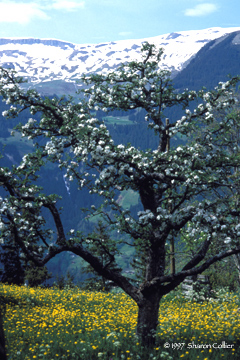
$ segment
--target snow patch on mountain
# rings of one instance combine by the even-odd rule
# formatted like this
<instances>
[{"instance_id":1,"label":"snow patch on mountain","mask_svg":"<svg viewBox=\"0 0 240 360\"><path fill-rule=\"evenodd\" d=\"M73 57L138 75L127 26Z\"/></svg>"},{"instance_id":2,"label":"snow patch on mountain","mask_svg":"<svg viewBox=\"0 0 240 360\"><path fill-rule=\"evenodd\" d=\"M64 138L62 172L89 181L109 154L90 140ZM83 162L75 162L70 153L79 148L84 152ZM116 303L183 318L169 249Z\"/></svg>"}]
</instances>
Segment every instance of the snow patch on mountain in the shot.
<instances>
[{"instance_id":1,"label":"snow patch on mountain","mask_svg":"<svg viewBox=\"0 0 240 360\"><path fill-rule=\"evenodd\" d=\"M56 80L63 80L67 82L75 82L83 73L98 72L106 72L117 67L120 63L142 58L140 50L142 43L146 41L164 49L164 52L161 63L161 68L169 70L175 73L181 71L204 45L210 41L221 37L232 32L240 31L240 27L236 28L212 28L201 30L185 31L160 35L155 37L136 40L124 40L113 42L98 44L74 44L67 42L53 39L13 38L0 38L0 66L14 68L20 76L26 77L31 82L36 84L42 82Z\"/></svg>"}]
</instances>

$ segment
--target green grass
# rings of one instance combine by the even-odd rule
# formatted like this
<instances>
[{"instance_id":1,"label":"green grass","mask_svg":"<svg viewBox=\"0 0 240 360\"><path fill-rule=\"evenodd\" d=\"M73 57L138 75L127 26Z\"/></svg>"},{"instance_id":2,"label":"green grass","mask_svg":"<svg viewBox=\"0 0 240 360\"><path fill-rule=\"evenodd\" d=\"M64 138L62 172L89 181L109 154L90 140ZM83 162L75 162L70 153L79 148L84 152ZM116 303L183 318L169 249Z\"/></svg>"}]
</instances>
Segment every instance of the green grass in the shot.
<instances>
[{"instance_id":1,"label":"green grass","mask_svg":"<svg viewBox=\"0 0 240 360\"><path fill-rule=\"evenodd\" d=\"M74 82L66 82L62 80L55 80L51 81L45 81L38 84L31 84L31 88L33 88L37 90L41 95L46 96L51 96L56 95L60 97L64 95L68 96L69 95L78 98L76 92L78 88L78 85ZM27 90L29 87L29 83L28 83L24 86Z\"/></svg>"},{"instance_id":2,"label":"green grass","mask_svg":"<svg viewBox=\"0 0 240 360\"><path fill-rule=\"evenodd\" d=\"M130 209L130 207L138 204L139 199L139 195L135 192L132 190L125 190L121 192L117 200L117 201L119 204L124 210L129 209ZM89 220L90 222L98 224L97 223L102 219L101 215L95 215L97 216L92 216Z\"/></svg>"},{"instance_id":3,"label":"green grass","mask_svg":"<svg viewBox=\"0 0 240 360\"><path fill-rule=\"evenodd\" d=\"M119 197L119 205L123 207L123 209L130 209L130 207L138 204L139 199L139 195L135 192L132 190L125 190L123 191L122 191Z\"/></svg>"},{"instance_id":4,"label":"green grass","mask_svg":"<svg viewBox=\"0 0 240 360\"><path fill-rule=\"evenodd\" d=\"M133 125L135 124L131 121L130 121L128 116L115 117L113 116L107 116L103 118L103 120L110 124L125 125Z\"/></svg>"},{"instance_id":5,"label":"green grass","mask_svg":"<svg viewBox=\"0 0 240 360\"><path fill-rule=\"evenodd\" d=\"M122 293L110 293L82 291L76 288L72 290L44 289L35 289L23 287L0 285L0 299L4 298L5 307L4 328L7 344L8 360L56 359L83 360L152 360L182 360L201 360L240 359L240 353L239 349L240 339L239 297L229 294L221 301L200 303L188 302L181 297L166 296L162 302L160 307L156 346L150 351L141 347L135 333L137 317L137 308L135 304L129 297Z\"/></svg>"}]
</instances>

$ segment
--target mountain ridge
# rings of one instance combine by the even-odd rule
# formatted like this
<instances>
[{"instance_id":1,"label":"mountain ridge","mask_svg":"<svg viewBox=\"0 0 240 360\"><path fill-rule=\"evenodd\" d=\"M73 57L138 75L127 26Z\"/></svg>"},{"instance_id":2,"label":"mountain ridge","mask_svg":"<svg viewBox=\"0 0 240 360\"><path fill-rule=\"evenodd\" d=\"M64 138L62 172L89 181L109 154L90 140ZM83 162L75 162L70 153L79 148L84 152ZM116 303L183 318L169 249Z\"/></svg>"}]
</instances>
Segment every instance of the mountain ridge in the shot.
<instances>
[{"instance_id":1,"label":"mountain ridge","mask_svg":"<svg viewBox=\"0 0 240 360\"><path fill-rule=\"evenodd\" d=\"M213 89L220 81L227 81L231 77L240 75L240 31L236 31L209 42L203 47L199 51L192 60L182 71L178 73L174 79L174 86L181 91L186 87L197 90L203 87L203 86L209 89Z\"/></svg>"},{"instance_id":2,"label":"mountain ridge","mask_svg":"<svg viewBox=\"0 0 240 360\"><path fill-rule=\"evenodd\" d=\"M50 39L32 38L7 38L3 37L5 38L0 38L0 46L12 43L13 44L29 44L29 45L42 43L46 45L63 47L63 45L67 45L71 47L74 47L74 44L70 42L54 39L48 38Z\"/></svg>"},{"instance_id":3,"label":"mountain ridge","mask_svg":"<svg viewBox=\"0 0 240 360\"><path fill-rule=\"evenodd\" d=\"M20 76L27 77L30 83L37 84L43 82L55 80L62 80L68 82L75 82L84 73L109 71L120 65L120 63L132 60L141 56L140 50L143 42L148 41L155 44L156 46L165 48L161 63L161 67L176 73L182 70L201 48L208 42L224 35L239 30L240 32L240 28L212 28L200 30L185 31L165 34L149 38L133 40L124 40L94 44L73 44L69 42L53 39L17 38L0 38L0 66L14 68Z\"/></svg>"},{"instance_id":4,"label":"mountain ridge","mask_svg":"<svg viewBox=\"0 0 240 360\"><path fill-rule=\"evenodd\" d=\"M149 38L114 41L94 44L74 44L70 42L54 39L22 38L0 38L0 66L15 69L19 75L28 80L28 87L36 87L43 95L56 94L75 94L77 87L76 83L80 78L83 73L105 73L118 67L121 63L135 60L140 60L142 43L146 41L155 44L158 48L162 47L164 51L160 64L160 68L171 71L173 77L180 73L206 44L223 36L236 31L240 31L240 27L228 28L215 28L217 27L200 30L183 31L164 34Z\"/></svg>"},{"instance_id":5,"label":"mountain ridge","mask_svg":"<svg viewBox=\"0 0 240 360\"><path fill-rule=\"evenodd\" d=\"M226 34L224 29L219 30L213 28L203 31L172 33L153 38L143 39L137 41L133 40L89 45L77 45L52 39L13 39L8 42L0 38L0 65L2 65L2 58L6 63L16 64L16 70L20 69L19 74L31 79L32 73L35 79L29 86L38 85L41 93L45 92L52 95L56 93L56 86L62 95L71 91L75 93L75 83L79 66L85 64L89 59L89 52L94 66L94 55L98 55L95 66L101 70L114 69L110 65L116 66L125 60L132 59L140 50L142 42L146 40L159 46L167 44L169 52L163 54L164 58L165 68L175 72L174 83L181 75L184 82L183 86L189 86L189 79L195 78L191 88L196 89L196 80L202 82L198 84L203 87L211 77L213 83L217 85L213 69L218 68L220 63L224 64L224 68L221 74L226 75L229 64L234 59L229 50L233 47L235 52L240 44L240 35L235 34L236 30L240 33L240 28L228 30ZM79 213L79 207L91 207L92 201L88 192L79 194L73 184L69 188L60 170L55 168L51 169L45 168L40 177L41 185L47 189L48 193L58 193L62 198L61 204L65 210L64 225L67 231L73 228L77 225L79 230L86 231L91 224L86 225ZM131 126L115 126L115 122L108 124L115 143L130 143L137 148L148 149L152 147L157 148L158 144L153 146L154 137L150 130L145 132L146 126L143 113L142 118L134 113L129 122ZM5 154L2 160L2 166L11 166L15 161L19 163L23 153L32 152L31 143L19 138L9 137L9 130L15 123L11 120L6 121L1 118L1 139ZM50 271L55 275L66 274L66 269L76 269L76 263L65 254L57 256L48 266ZM55 65L62 67L66 78L54 73ZM127 269L131 254L127 253L122 259L124 268ZM52 68L53 74L49 76L48 62L55 61ZM177 137L173 137L171 146L183 140ZM132 211L136 213L140 210L137 205L132 205ZM119 58L118 62L107 62L114 56ZM206 64L212 60L213 68L208 68ZM80 269L78 273L80 277L75 280L81 280L81 265L78 265ZM39 67L44 72L42 77L38 73ZM76 69L68 67L70 63L77 67ZM57 62L65 52L62 62ZM174 54L178 49L182 50L180 54ZM116 55L117 45L121 45ZM48 182L48 178L57 180ZM187 57L184 52L188 48ZM176 116L172 112L170 118ZM22 122L27 119L17 119ZM240 57L236 62L240 64Z\"/></svg>"}]
</instances>

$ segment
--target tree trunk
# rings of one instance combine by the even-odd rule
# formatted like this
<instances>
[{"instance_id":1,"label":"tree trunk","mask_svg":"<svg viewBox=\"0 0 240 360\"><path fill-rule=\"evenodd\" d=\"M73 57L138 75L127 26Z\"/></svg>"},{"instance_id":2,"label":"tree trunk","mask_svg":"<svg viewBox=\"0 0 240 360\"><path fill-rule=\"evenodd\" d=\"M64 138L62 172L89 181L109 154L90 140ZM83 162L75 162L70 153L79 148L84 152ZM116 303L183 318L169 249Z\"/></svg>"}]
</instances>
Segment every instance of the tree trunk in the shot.
<instances>
[{"instance_id":1,"label":"tree trunk","mask_svg":"<svg viewBox=\"0 0 240 360\"><path fill-rule=\"evenodd\" d=\"M153 347L156 341L156 332L158 323L158 319L159 307L160 301L163 295L161 287L154 287L150 285L152 280L157 277L160 277L164 275L165 267L165 241L161 241L161 235L158 229L156 229L151 240L151 245L148 251L148 256L146 262L146 270L145 279L144 283L140 285L140 291L138 305L138 315L137 334L142 345L146 347Z\"/></svg>"},{"instance_id":2,"label":"tree trunk","mask_svg":"<svg viewBox=\"0 0 240 360\"><path fill-rule=\"evenodd\" d=\"M137 330L137 334L142 345L146 347L154 347L156 340L156 333L158 322L159 305L162 296L157 293L153 293L149 296L144 298L138 306L138 317Z\"/></svg>"}]
</instances>

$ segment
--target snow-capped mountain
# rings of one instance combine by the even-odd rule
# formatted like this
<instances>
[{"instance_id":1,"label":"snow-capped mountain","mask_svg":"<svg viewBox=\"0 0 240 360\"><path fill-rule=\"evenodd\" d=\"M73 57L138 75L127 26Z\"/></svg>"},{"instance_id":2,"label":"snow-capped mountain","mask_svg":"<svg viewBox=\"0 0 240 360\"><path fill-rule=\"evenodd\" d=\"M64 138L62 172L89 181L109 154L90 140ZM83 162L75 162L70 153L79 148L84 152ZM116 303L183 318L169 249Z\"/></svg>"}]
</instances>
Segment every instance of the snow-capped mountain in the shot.
<instances>
[{"instance_id":1,"label":"snow-capped mountain","mask_svg":"<svg viewBox=\"0 0 240 360\"><path fill-rule=\"evenodd\" d=\"M175 74L182 70L203 46L212 40L216 39L235 31L240 31L240 27L236 28L211 28L203 30L185 31L175 33L171 33L150 38L135 40L125 40L113 42L94 44L74 44L58 40L49 39L17 38L0 38L0 66L14 68L20 76L26 77L31 83L36 84L57 80L73 83L84 73L97 72L104 72L117 67L120 63L130 61L134 59L139 59L141 55L140 51L142 42L146 41L153 43L158 47L162 47L164 51L162 59L161 67L170 70Z\"/></svg>"},{"instance_id":2,"label":"snow-capped mountain","mask_svg":"<svg viewBox=\"0 0 240 360\"><path fill-rule=\"evenodd\" d=\"M186 67L181 70L174 78L174 85L177 90L182 91L186 88L197 90L202 88L213 89L219 82L226 81L231 77L240 75L240 30L209 42L199 50Z\"/></svg>"}]
</instances>

